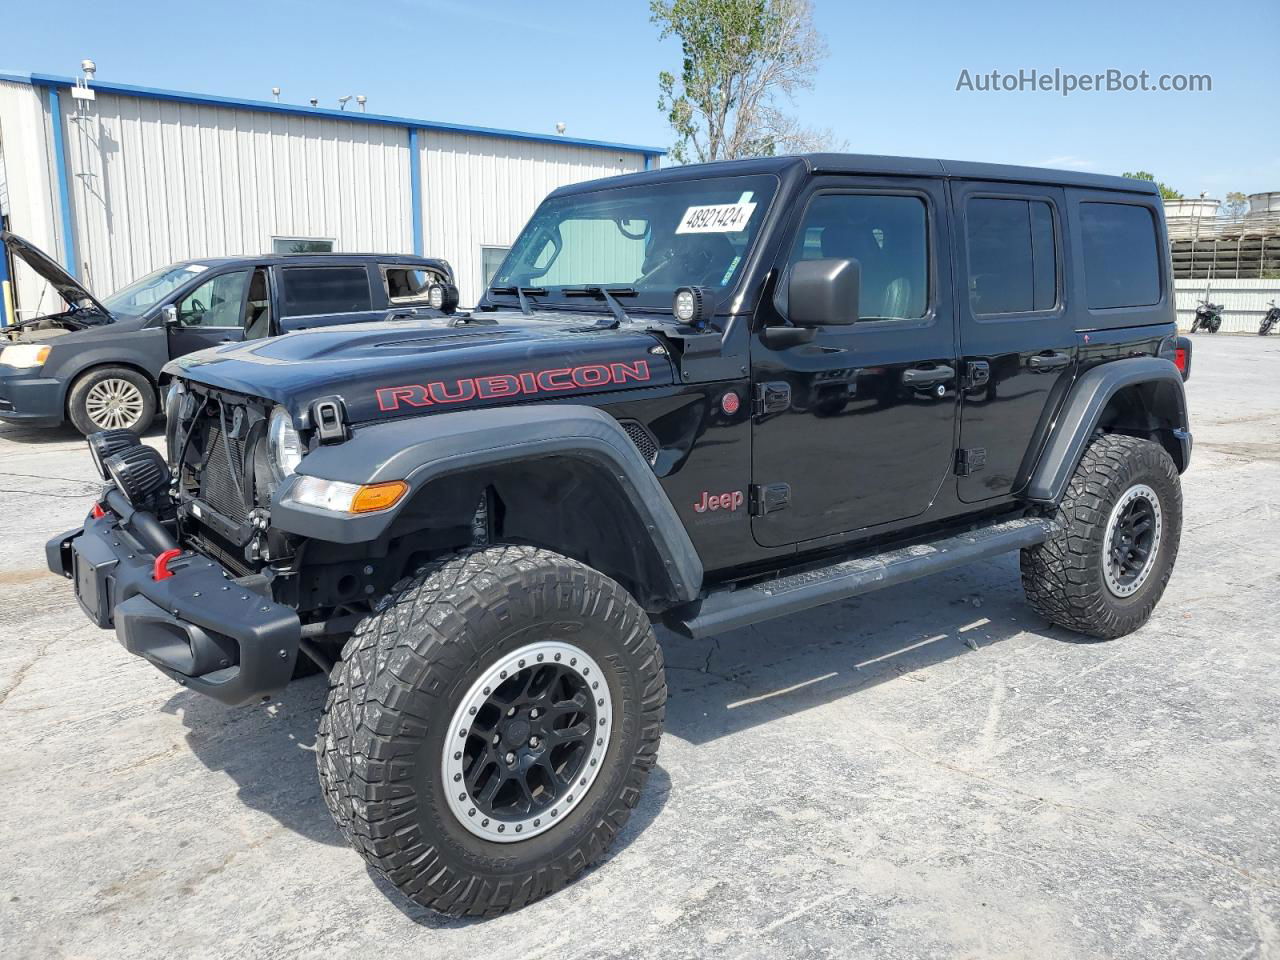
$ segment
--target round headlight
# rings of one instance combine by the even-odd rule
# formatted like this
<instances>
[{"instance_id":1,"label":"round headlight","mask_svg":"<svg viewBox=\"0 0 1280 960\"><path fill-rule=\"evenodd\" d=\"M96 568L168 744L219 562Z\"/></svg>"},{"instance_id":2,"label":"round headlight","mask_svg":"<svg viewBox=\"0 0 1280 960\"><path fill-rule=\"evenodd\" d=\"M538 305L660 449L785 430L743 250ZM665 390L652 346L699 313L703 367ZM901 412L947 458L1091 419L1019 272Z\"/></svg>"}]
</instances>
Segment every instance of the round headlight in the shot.
<instances>
[{"instance_id":1,"label":"round headlight","mask_svg":"<svg viewBox=\"0 0 1280 960\"><path fill-rule=\"evenodd\" d=\"M181 380L173 379L165 396L164 412L166 419L175 422L179 417L179 405L186 392L186 388Z\"/></svg>"},{"instance_id":2,"label":"round headlight","mask_svg":"<svg viewBox=\"0 0 1280 960\"><path fill-rule=\"evenodd\" d=\"M127 428L118 428L93 433L86 438L94 465L104 480L110 479L105 462L117 453L140 444L139 437Z\"/></svg>"},{"instance_id":3,"label":"round headlight","mask_svg":"<svg viewBox=\"0 0 1280 960\"><path fill-rule=\"evenodd\" d=\"M444 289L442 285L438 284L434 284L429 288L428 295L428 301L430 306L435 309L442 309L444 302Z\"/></svg>"},{"instance_id":4,"label":"round headlight","mask_svg":"<svg viewBox=\"0 0 1280 960\"><path fill-rule=\"evenodd\" d=\"M277 406L271 414L268 433L269 444L272 460L281 477L286 477L294 473L305 452L302 442L289 413L285 408Z\"/></svg>"}]
</instances>

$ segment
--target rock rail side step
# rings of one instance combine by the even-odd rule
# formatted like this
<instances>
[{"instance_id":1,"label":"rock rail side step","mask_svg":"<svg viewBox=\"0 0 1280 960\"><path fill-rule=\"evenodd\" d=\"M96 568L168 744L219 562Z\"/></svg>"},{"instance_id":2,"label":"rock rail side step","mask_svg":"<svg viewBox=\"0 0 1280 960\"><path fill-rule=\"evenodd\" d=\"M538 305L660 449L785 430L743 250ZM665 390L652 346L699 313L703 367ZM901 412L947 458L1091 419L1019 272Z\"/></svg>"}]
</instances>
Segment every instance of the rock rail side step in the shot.
<instances>
[{"instance_id":1,"label":"rock rail side step","mask_svg":"<svg viewBox=\"0 0 1280 960\"><path fill-rule=\"evenodd\" d=\"M878 554L845 560L804 572L784 575L736 589L726 588L714 591L683 616L668 618L667 625L682 635L699 638L806 610L820 605L941 572L963 564L1038 544L1052 536L1054 526L1051 520L1031 517L1004 521L929 542L919 543Z\"/></svg>"}]
</instances>

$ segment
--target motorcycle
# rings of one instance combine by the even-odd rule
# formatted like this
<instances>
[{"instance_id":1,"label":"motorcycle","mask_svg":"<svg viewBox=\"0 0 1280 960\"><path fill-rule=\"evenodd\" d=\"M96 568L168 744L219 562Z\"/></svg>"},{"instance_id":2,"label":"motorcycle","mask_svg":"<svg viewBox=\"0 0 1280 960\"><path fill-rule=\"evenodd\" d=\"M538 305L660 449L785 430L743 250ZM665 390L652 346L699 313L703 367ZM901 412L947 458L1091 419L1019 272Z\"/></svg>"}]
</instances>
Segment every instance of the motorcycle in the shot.
<instances>
[{"instance_id":1,"label":"motorcycle","mask_svg":"<svg viewBox=\"0 0 1280 960\"><path fill-rule=\"evenodd\" d=\"M1223 306L1210 303L1206 297L1198 301L1194 319L1190 329L1193 334L1199 331L1211 333L1217 333L1221 326Z\"/></svg>"},{"instance_id":2,"label":"motorcycle","mask_svg":"<svg viewBox=\"0 0 1280 960\"><path fill-rule=\"evenodd\" d=\"M1268 303L1269 309L1261 323L1258 332L1259 336L1267 336L1276 326L1280 321L1280 307L1277 307L1275 301L1273 300Z\"/></svg>"}]
</instances>

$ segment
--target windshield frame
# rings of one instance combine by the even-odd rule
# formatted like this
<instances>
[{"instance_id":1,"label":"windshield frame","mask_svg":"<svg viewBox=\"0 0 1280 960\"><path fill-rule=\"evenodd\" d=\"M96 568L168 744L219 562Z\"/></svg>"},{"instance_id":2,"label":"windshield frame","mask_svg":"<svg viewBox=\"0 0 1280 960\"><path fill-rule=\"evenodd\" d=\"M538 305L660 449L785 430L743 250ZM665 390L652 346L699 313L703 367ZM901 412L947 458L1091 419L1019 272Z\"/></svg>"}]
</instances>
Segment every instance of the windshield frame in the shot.
<instances>
[{"instance_id":1,"label":"windshield frame","mask_svg":"<svg viewBox=\"0 0 1280 960\"><path fill-rule=\"evenodd\" d=\"M165 266L144 275L119 288L102 299L102 304L114 318L121 320L134 320L145 316L169 301L187 287L191 281L203 276L211 269L208 265L189 261ZM115 305L114 300L132 291L136 293L146 289L148 285L154 285L173 275L184 275L182 280L172 286L150 303L139 310Z\"/></svg>"},{"instance_id":2,"label":"windshield frame","mask_svg":"<svg viewBox=\"0 0 1280 960\"><path fill-rule=\"evenodd\" d=\"M514 287L506 278L524 244L532 241L532 234L549 205L582 200L590 204L597 198L624 191L664 191L676 186L712 182L769 180L769 196L752 214L752 235L737 257L729 284L709 288L721 304L733 301L752 273L751 267L768 240L771 230L770 225L781 195L788 190L786 180L776 170L753 170L729 173L705 173L659 181L629 182L630 178L617 178L623 182L604 181L590 189L574 189L567 193L553 193L541 202L512 243L508 253L490 279L480 300L480 306L519 308L519 296L515 293L494 293L498 290ZM611 308L604 297L583 297L584 288L604 288L620 298L627 313L654 314L672 319L672 301L675 290L695 284L682 282L668 291L635 289L630 282L602 282L597 279L561 284L548 284L535 276L523 287L531 306L570 312L607 313ZM572 218L565 217L560 222L569 222Z\"/></svg>"}]
</instances>

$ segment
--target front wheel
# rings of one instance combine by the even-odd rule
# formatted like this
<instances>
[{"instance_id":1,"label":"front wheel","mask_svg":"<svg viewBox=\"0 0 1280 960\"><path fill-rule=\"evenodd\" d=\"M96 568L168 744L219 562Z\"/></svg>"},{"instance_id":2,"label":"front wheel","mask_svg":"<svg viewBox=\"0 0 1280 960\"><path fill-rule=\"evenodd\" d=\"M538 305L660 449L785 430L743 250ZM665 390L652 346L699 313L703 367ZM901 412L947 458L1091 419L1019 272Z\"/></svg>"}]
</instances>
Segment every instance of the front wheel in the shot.
<instances>
[{"instance_id":1,"label":"front wheel","mask_svg":"<svg viewBox=\"0 0 1280 960\"><path fill-rule=\"evenodd\" d=\"M149 427L157 411L157 391L146 376L131 368L115 366L93 368L75 381L68 394L68 414L75 427L85 435L104 430L123 428L140 435Z\"/></svg>"},{"instance_id":2,"label":"front wheel","mask_svg":"<svg viewBox=\"0 0 1280 960\"><path fill-rule=\"evenodd\" d=\"M1032 608L1053 623L1099 639L1112 639L1130 633L1147 621L1164 591L1178 551L1182 518L1182 501L1179 476L1171 457L1157 442L1121 435L1099 435L1090 443L1055 514L1057 533L1044 543L1021 551L1021 569L1024 591Z\"/></svg>"},{"instance_id":3,"label":"front wheel","mask_svg":"<svg viewBox=\"0 0 1280 960\"><path fill-rule=\"evenodd\" d=\"M619 585L590 567L533 547L503 546L459 554L399 584L356 629L334 674L318 738L318 768L325 799L338 826L363 857L412 900L451 915L489 916L515 909L559 889L599 859L630 815L656 757L664 719L666 688L661 652L645 612Z\"/></svg>"}]
</instances>

